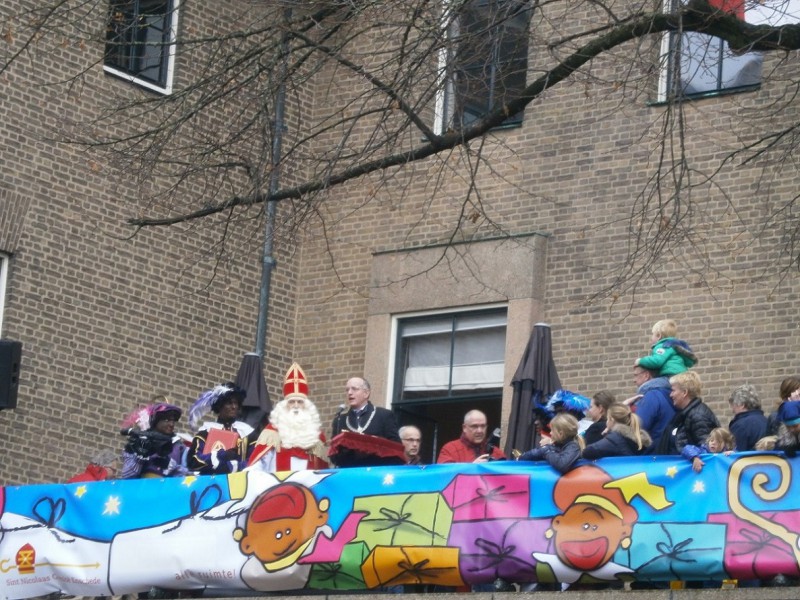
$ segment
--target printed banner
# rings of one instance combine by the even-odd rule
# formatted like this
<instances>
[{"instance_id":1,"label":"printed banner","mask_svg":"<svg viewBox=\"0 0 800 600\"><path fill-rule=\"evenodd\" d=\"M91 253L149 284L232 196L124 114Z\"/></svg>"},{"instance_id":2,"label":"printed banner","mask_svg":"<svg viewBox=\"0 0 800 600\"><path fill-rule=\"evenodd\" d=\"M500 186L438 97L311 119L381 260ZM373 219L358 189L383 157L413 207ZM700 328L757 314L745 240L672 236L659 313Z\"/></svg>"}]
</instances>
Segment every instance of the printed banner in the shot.
<instances>
[{"instance_id":1,"label":"printed banner","mask_svg":"<svg viewBox=\"0 0 800 600\"><path fill-rule=\"evenodd\" d=\"M106 596L147 591L153 586L174 590L205 590L209 592L314 590L359 590L411 583L456 586L490 583L500 576L510 582L575 582L752 579L779 573L800 574L800 484L794 476L800 462L772 452L706 456L702 473L694 473L689 462L676 457L612 458L580 465L563 476L544 464L511 462L360 468L271 474L250 471L233 475L132 480L0 488L0 587L6 600L25 598L56 592L84 596Z\"/></svg>"}]
</instances>

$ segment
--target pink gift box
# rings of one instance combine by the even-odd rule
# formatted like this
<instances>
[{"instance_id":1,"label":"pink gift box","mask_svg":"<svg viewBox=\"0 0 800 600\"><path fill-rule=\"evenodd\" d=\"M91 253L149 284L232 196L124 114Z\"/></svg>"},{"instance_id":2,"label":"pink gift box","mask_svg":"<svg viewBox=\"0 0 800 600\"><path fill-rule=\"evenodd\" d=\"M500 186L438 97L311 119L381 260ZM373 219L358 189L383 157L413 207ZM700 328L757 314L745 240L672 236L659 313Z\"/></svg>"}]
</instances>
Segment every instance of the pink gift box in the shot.
<instances>
[{"instance_id":1,"label":"pink gift box","mask_svg":"<svg viewBox=\"0 0 800 600\"><path fill-rule=\"evenodd\" d=\"M707 520L711 523L720 523L726 525L726 544L724 556L724 567L731 577L741 579L756 579L769 578L780 573L792 577L800 576L800 572L791 547L788 543L759 527L728 513L710 514ZM760 516L781 525L794 532L800 532L800 511L762 512Z\"/></svg>"},{"instance_id":2,"label":"pink gift box","mask_svg":"<svg viewBox=\"0 0 800 600\"><path fill-rule=\"evenodd\" d=\"M529 514L530 498L530 481L528 475L457 475L443 491L442 495L453 510L453 521L464 521L509 518L527 518Z\"/></svg>"}]
</instances>

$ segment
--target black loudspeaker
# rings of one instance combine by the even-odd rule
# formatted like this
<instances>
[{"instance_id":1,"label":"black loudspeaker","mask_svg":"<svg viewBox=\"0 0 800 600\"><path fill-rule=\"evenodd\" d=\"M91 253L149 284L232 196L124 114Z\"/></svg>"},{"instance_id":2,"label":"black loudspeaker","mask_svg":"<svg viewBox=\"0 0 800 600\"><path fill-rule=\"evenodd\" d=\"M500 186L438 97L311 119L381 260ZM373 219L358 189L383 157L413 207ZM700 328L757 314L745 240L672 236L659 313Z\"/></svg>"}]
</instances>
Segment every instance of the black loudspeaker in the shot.
<instances>
[{"instance_id":1,"label":"black loudspeaker","mask_svg":"<svg viewBox=\"0 0 800 600\"><path fill-rule=\"evenodd\" d=\"M0 410L5 409L16 408L19 382L22 343L17 341L0 340Z\"/></svg>"}]
</instances>

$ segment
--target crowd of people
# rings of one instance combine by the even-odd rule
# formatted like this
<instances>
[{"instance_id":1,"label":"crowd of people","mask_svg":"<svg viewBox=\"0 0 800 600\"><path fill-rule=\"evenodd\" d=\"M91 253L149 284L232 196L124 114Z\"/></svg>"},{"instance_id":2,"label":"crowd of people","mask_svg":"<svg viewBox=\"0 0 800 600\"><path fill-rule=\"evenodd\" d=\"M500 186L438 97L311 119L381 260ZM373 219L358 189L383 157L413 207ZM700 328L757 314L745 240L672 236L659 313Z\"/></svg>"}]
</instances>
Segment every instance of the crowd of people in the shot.
<instances>
[{"instance_id":1,"label":"crowd of people","mask_svg":"<svg viewBox=\"0 0 800 600\"><path fill-rule=\"evenodd\" d=\"M294 363L285 375L282 398L255 428L239 419L246 391L232 383L223 383L203 392L187 412L194 436L175 433L183 412L168 397L158 397L123 420L123 432L128 438L120 462L106 452L70 481L89 481L112 477L131 478L166 477L190 474L229 474L245 469L260 469L268 472L391 464L421 465L422 432L414 425L399 427L393 412L370 402L371 386L363 377L351 377L346 384L346 402L331 422L331 444L326 438L317 408L309 397L308 381L301 367ZM779 386L779 405L767 416L755 387L747 383L734 389L728 398L732 415L726 427L702 398L702 381L694 369L697 359L688 343L677 338L677 326L673 320L658 321L652 328L651 353L634 361L633 378L638 393L624 400L619 400L605 389L594 394L586 410L565 407L536 412L536 446L515 454L518 461L545 461L561 474L566 474L581 460L597 460L607 457L657 454L683 456L697 473L703 469L708 454L756 450L777 450L793 456L800 447L800 377L786 377ZM486 414L472 409L464 415L460 437L441 446L436 463L477 463L508 459L499 446L498 434L490 435ZM497 591L495 585L475 591Z\"/></svg>"},{"instance_id":2,"label":"crowd of people","mask_svg":"<svg viewBox=\"0 0 800 600\"><path fill-rule=\"evenodd\" d=\"M702 399L702 382L697 372L691 369L698 361L686 342L675 338L677 327L673 320L657 322L653 327L652 354L634 361L633 377L638 389L633 397L618 401L610 391L600 391L594 395L586 411L563 408L553 416L540 411L537 421L539 446L520 455L517 460L545 461L562 474L568 473L581 459L592 460L618 456L657 455L677 455L689 461L694 472L701 472L709 454L772 450L782 451L788 456L794 456L800 446L800 378L786 377L779 385L779 403L769 415L765 415L760 398L754 385L744 384L737 387L729 395L730 419L725 427L722 420ZM782 575L766 582L756 581L739 582L746 585L787 585L790 581ZM698 586L709 584L719 588L720 582L692 582Z\"/></svg>"},{"instance_id":3,"label":"crowd of people","mask_svg":"<svg viewBox=\"0 0 800 600\"><path fill-rule=\"evenodd\" d=\"M123 431L128 437L119 465L113 457L94 460L75 480L103 479L117 475L122 478L168 477L189 474L229 474L246 468L276 471L390 464L421 464L422 433L413 424L399 428L393 412L370 402L371 386L363 377L351 377L345 385L346 400L332 421L331 439L348 438L329 447L317 409L309 397L308 381L301 367L295 362L285 374L282 399L256 428L239 419L246 391L232 383L223 383L203 392L187 412L194 436L175 432L183 413L168 397L155 397L151 403L136 410L123 421ZM793 455L800 446L800 377L786 377L779 386L780 404L767 416L755 387L746 383L733 390L728 401L733 415L726 426L702 399L702 382L694 367L698 360L688 343L678 338L674 320L661 320L652 326L651 353L636 360L632 368L637 394L619 402L609 390L595 393L586 411L565 408L552 414L536 412L537 447L525 449L516 457L522 461L545 461L562 474L568 472L579 459L595 460L611 456L630 456L652 454L684 456L698 472L703 467L703 455L710 453L776 449ZM481 462L507 459L496 440L490 442L486 414L472 409L464 415L461 437L442 446L437 463ZM362 434L385 441L379 449L352 440Z\"/></svg>"},{"instance_id":4,"label":"crowd of people","mask_svg":"<svg viewBox=\"0 0 800 600\"><path fill-rule=\"evenodd\" d=\"M538 414L539 446L521 455L518 460L545 460L562 473L566 472L581 458L593 460L611 456L660 455L679 455L691 462L695 472L703 468L702 454L754 450L781 450L793 455L800 445L800 379L791 376L782 381L779 388L780 404L766 416L754 385L744 384L734 389L728 398L732 416L726 427L722 425L720 419L702 399L702 382L697 372L691 369L698 362L688 343L677 338L677 325L672 319L656 322L652 329L651 354L636 360L633 367L633 378L637 388L637 394L619 402L610 391L597 391L586 411L564 410L553 416Z\"/></svg>"}]
</instances>

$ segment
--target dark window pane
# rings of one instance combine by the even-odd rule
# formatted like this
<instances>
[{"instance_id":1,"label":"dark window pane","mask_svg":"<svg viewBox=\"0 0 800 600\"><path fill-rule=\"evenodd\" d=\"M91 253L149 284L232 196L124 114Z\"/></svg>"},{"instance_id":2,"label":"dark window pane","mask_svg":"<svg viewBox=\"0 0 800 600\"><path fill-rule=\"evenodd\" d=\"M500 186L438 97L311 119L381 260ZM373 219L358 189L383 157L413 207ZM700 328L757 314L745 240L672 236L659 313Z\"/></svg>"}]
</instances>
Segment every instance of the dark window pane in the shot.
<instances>
[{"instance_id":1,"label":"dark window pane","mask_svg":"<svg viewBox=\"0 0 800 600\"><path fill-rule=\"evenodd\" d=\"M169 57L170 30L172 25L173 9L171 0L129 0L129 1L111 1L107 38L105 64L136 77L161 86L166 86Z\"/></svg>"},{"instance_id":2,"label":"dark window pane","mask_svg":"<svg viewBox=\"0 0 800 600\"><path fill-rule=\"evenodd\" d=\"M528 29L530 18L529 3L516 0L475 0L466 5L459 16L455 40L455 51L452 59L454 95L453 104L453 121L456 126L468 125L521 92L526 84L528 43ZM522 121L521 113L508 118L505 123L516 123Z\"/></svg>"}]
</instances>

